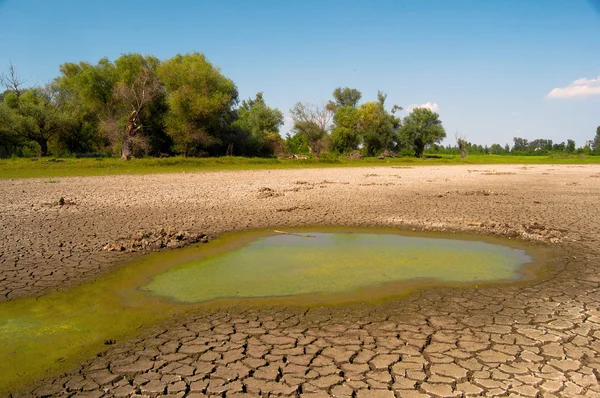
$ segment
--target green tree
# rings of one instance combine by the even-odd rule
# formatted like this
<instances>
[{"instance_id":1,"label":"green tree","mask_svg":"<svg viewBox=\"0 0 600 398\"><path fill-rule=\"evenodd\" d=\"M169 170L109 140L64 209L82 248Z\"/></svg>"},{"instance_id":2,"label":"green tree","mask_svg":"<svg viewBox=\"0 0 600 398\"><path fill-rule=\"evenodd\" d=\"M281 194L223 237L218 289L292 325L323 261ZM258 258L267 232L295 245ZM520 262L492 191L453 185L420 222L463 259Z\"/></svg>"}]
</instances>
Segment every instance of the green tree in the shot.
<instances>
[{"instance_id":1,"label":"green tree","mask_svg":"<svg viewBox=\"0 0 600 398\"><path fill-rule=\"evenodd\" d=\"M292 135L289 133L286 134L285 145L286 152L294 154L304 154L309 152L308 147L308 141L305 135L297 132Z\"/></svg>"},{"instance_id":2,"label":"green tree","mask_svg":"<svg viewBox=\"0 0 600 398\"><path fill-rule=\"evenodd\" d=\"M5 123L8 123L8 129L21 137L35 142L39 145L41 156L47 156L49 152L48 145L48 141L62 129L69 122L68 115L62 108L57 105L55 92L50 84L41 88L34 88L26 90L21 93L12 92L4 96L4 102L6 106L12 114L5 118Z\"/></svg>"},{"instance_id":3,"label":"green tree","mask_svg":"<svg viewBox=\"0 0 600 398\"><path fill-rule=\"evenodd\" d=\"M491 145L490 149L490 153L494 155L503 155L505 152L504 148L499 144L495 143Z\"/></svg>"},{"instance_id":4,"label":"green tree","mask_svg":"<svg viewBox=\"0 0 600 398\"><path fill-rule=\"evenodd\" d=\"M178 55L162 63L158 69L158 75L166 88L167 100L169 107L165 120L167 132L173 139L175 145L179 152L185 156L197 154L199 150L208 150L218 144L230 144L223 142L231 119L232 107L238 102L238 90L233 82L221 74L220 70L207 61L203 54L195 52L190 54Z\"/></svg>"},{"instance_id":5,"label":"green tree","mask_svg":"<svg viewBox=\"0 0 600 398\"><path fill-rule=\"evenodd\" d=\"M145 57L139 54L124 54L115 61L117 79L113 94L118 109L117 118L125 122L123 127L118 125L113 134L114 140L121 143L121 159L127 160L134 156L135 146L148 150L148 142L145 136L138 134L143 130L142 113L156 100L163 95L163 87L156 75L156 70L160 63L157 58L150 56Z\"/></svg>"},{"instance_id":6,"label":"green tree","mask_svg":"<svg viewBox=\"0 0 600 398\"><path fill-rule=\"evenodd\" d=\"M598 126L596 130L596 134L593 140L591 145L591 149L597 154L600 154L600 126Z\"/></svg>"},{"instance_id":7,"label":"green tree","mask_svg":"<svg viewBox=\"0 0 600 398\"><path fill-rule=\"evenodd\" d=\"M361 143L362 139L358 130L358 125L360 112L357 107L362 96L361 92L356 89L338 87L334 90L333 95L334 100L328 103L327 108L333 112L333 124L331 132L332 149L338 153L342 153L357 149Z\"/></svg>"},{"instance_id":8,"label":"green tree","mask_svg":"<svg viewBox=\"0 0 600 398\"><path fill-rule=\"evenodd\" d=\"M87 62L73 63L65 63L60 66L60 75L53 81L59 95L59 100L71 115L71 124L59 134L58 141L70 152L91 152L99 148L103 148L111 144L109 137L113 134L116 124L117 105L113 96L117 78L115 65L106 58L102 58L95 66Z\"/></svg>"},{"instance_id":9,"label":"green tree","mask_svg":"<svg viewBox=\"0 0 600 398\"><path fill-rule=\"evenodd\" d=\"M294 123L292 132L303 135L306 139L309 153L313 154L314 156L319 157L320 153L325 149L328 136L329 124L332 118L332 111L326 106L322 106L311 104L298 102L290 111Z\"/></svg>"},{"instance_id":10,"label":"green tree","mask_svg":"<svg viewBox=\"0 0 600 398\"><path fill-rule=\"evenodd\" d=\"M567 142L566 149L565 147L566 152L571 153L575 152L576 148L576 144L574 140L568 139Z\"/></svg>"},{"instance_id":11,"label":"green tree","mask_svg":"<svg viewBox=\"0 0 600 398\"><path fill-rule=\"evenodd\" d=\"M357 149L361 143L362 139L359 132L358 127L360 112L356 107L346 105L337 107L333 119L333 125L331 133L332 147L333 150L338 153L344 153Z\"/></svg>"},{"instance_id":12,"label":"green tree","mask_svg":"<svg viewBox=\"0 0 600 398\"><path fill-rule=\"evenodd\" d=\"M396 131L399 125L399 120L385 110L384 103L380 96L380 101L374 102L368 102L361 105L359 109L358 131L362 138L363 147L367 156L374 156L379 152L386 149L391 149L397 140Z\"/></svg>"},{"instance_id":13,"label":"green tree","mask_svg":"<svg viewBox=\"0 0 600 398\"><path fill-rule=\"evenodd\" d=\"M402 125L400 128L400 133L413 148L416 157L422 157L424 152L425 146L435 143L439 143L446 137L446 133L438 114L427 108L415 108L409 115L405 117Z\"/></svg>"},{"instance_id":14,"label":"green tree","mask_svg":"<svg viewBox=\"0 0 600 398\"><path fill-rule=\"evenodd\" d=\"M562 142L558 144L553 144L552 149L554 151L560 152L564 152L566 150L566 146L565 142Z\"/></svg>"},{"instance_id":15,"label":"green tree","mask_svg":"<svg viewBox=\"0 0 600 398\"><path fill-rule=\"evenodd\" d=\"M245 155L264 156L270 156L277 152L282 152L284 143L279 133L280 128L284 123L283 113L275 108L271 108L265 103L262 91L256 94L255 98L242 101L241 105L237 111L237 117L232 127L240 130L247 136L249 141Z\"/></svg>"},{"instance_id":16,"label":"green tree","mask_svg":"<svg viewBox=\"0 0 600 398\"><path fill-rule=\"evenodd\" d=\"M529 146L529 143L527 139L522 138L518 137L514 137L513 140L514 144L512 149L513 153L518 152L523 152L527 150Z\"/></svg>"},{"instance_id":17,"label":"green tree","mask_svg":"<svg viewBox=\"0 0 600 398\"><path fill-rule=\"evenodd\" d=\"M14 153L22 144L22 140L14 132L12 128L13 122L13 114L11 109L5 104L3 98L0 104L0 157L6 157Z\"/></svg>"},{"instance_id":18,"label":"green tree","mask_svg":"<svg viewBox=\"0 0 600 398\"><path fill-rule=\"evenodd\" d=\"M6 90L0 93L0 157L4 157L9 155L14 154L18 151L27 143L27 139L19 135L14 131L13 126L15 121L14 114L14 109L11 109L5 102L6 95L11 96L18 99L24 91L23 86L25 82L20 78L16 69L11 62L7 73L0 74L0 85Z\"/></svg>"},{"instance_id":19,"label":"green tree","mask_svg":"<svg viewBox=\"0 0 600 398\"><path fill-rule=\"evenodd\" d=\"M356 108L362 96L362 94L359 90L346 87L344 88L339 87L334 90L333 94L334 100L329 102L327 106L332 112L336 112L337 108L344 107L351 107Z\"/></svg>"},{"instance_id":20,"label":"green tree","mask_svg":"<svg viewBox=\"0 0 600 398\"><path fill-rule=\"evenodd\" d=\"M390 113L385 108L385 103L387 95L378 90L377 101L367 102L359 106L357 128L365 154L368 156L373 156L384 150L393 149L398 141L398 136L397 131L400 124L400 119L395 117L394 113L403 108L397 105L393 106Z\"/></svg>"},{"instance_id":21,"label":"green tree","mask_svg":"<svg viewBox=\"0 0 600 398\"><path fill-rule=\"evenodd\" d=\"M160 107L160 102L164 102L163 88L156 76L156 70L160 62L156 57L133 53L121 55L113 64L106 58L101 59L95 66L84 62L78 64L66 63L61 66L61 76L54 80L66 106L73 115L74 122L71 129L60 138L70 150L81 150L91 145L76 145L86 141L98 141L100 135L106 143L111 143L120 149L122 159L129 159L136 152L148 150L148 133L161 134L155 122L149 132L143 130L149 121L154 122L155 117L164 107Z\"/></svg>"}]
</instances>

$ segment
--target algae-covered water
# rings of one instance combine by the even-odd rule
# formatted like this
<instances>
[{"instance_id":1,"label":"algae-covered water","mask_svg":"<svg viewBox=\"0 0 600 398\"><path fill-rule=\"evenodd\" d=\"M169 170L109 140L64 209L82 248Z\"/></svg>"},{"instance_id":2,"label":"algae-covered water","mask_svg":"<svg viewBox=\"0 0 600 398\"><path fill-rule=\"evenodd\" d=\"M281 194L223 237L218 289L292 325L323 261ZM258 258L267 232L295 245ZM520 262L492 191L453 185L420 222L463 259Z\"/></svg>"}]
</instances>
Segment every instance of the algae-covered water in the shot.
<instances>
[{"instance_id":1,"label":"algae-covered water","mask_svg":"<svg viewBox=\"0 0 600 398\"><path fill-rule=\"evenodd\" d=\"M375 301L383 297L397 297L422 287L443 285L472 286L481 282L496 282L519 279L523 270L522 266L531 260L525 251L502 245L467 240L430 238L399 235L390 230L346 230L333 233L322 230L284 235L264 231L229 234L207 244L147 255L124 266L112 273L76 287L39 296L0 303L0 396L28 385L39 379L68 369L106 349L106 340L126 340L155 325L202 307L212 310L231 305L283 305L337 304L354 301Z\"/></svg>"},{"instance_id":2,"label":"algae-covered water","mask_svg":"<svg viewBox=\"0 0 600 398\"><path fill-rule=\"evenodd\" d=\"M524 251L504 246L475 241L410 237L393 234L343 233L310 233L304 234L277 235L257 239L240 249L208 259L191 261L157 276L142 289L182 302L197 302L230 297L259 297L282 296L316 293L333 293L344 292L371 285L417 279L433 279L449 282L476 282L518 279L521 275L519 271L522 265L532 260Z\"/></svg>"}]
</instances>

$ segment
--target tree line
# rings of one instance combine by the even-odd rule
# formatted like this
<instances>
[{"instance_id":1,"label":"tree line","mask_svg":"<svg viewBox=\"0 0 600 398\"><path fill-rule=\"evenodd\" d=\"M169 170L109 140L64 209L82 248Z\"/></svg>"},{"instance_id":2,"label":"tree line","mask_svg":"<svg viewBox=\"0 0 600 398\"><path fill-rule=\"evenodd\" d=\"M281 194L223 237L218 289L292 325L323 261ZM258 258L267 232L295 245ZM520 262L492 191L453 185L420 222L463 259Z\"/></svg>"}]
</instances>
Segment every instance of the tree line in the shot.
<instances>
[{"instance_id":1,"label":"tree line","mask_svg":"<svg viewBox=\"0 0 600 398\"><path fill-rule=\"evenodd\" d=\"M305 153L318 157L325 153L382 156L393 154L409 154L422 157L426 150L433 153L460 153L459 146L439 146L446 134L438 114L426 108L415 108L403 119L395 114L403 108L398 105L387 106L387 95L379 91L375 100L361 103L362 93L354 88L335 88L330 101L323 104L297 103L290 111L294 126L284 140L279 133L285 118L280 110L267 105L261 92L250 98L240 101L237 86L199 52L176 55L163 61L151 55L125 54L113 61L104 58L93 64L86 62L61 64L59 76L46 85L26 87L13 64L0 78L4 90L0 95L0 157L41 155L68 156L91 156L98 155L119 156L124 159L142 156L220 156L229 155L269 157ZM553 151L575 152L573 141L554 145L551 140L527 140L515 137L513 149L496 144L485 148L463 141L463 153L537 153ZM600 151L600 126L589 150Z\"/></svg>"},{"instance_id":2,"label":"tree line","mask_svg":"<svg viewBox=\"0 0 600 398\"><path fill-rule=\"evenodd\" d=\"M549 139L535 139L530 141L524 138L518 137L513 137L513 146L511 147L508 143L503 146L496 143L490 146L473 144L465 140L464 145L464 149L467 154L484 155L518 155L527 156L561 154L576 154L591 155L596 154L600 155L600 125L596 130L596 134L593 140L587 141L581 146L577 147L575 140L569 139L565 142L556 143ZM434 154L461 154L460 145L453 145L444 146L433 144L427 151Z\"/></svg>"},{"instance_id":3,"label":"tree line","mask_svg":"<svg viewBox=\"0 0 600 398\"><path fill-rule=\"evenodd\" d=\"M44 86L23 88L24 83L12 65L1 81L5 88L0 100L0 146L6 155L25 153L27 149L38 150L42 156L104 152L128 159L134 156L161 156L179 154L186 156L215 156L229 154L252 156L267 156L276 152L284 144L278 133L284 121L282 112L267 105L261 93L252 98L239 102L237 87L200 53L179 54L165 61L135 53L123 55L113 62L104 57L95 64L85 62L61 64L59 76Z\"/></svg>"}]
</instances>

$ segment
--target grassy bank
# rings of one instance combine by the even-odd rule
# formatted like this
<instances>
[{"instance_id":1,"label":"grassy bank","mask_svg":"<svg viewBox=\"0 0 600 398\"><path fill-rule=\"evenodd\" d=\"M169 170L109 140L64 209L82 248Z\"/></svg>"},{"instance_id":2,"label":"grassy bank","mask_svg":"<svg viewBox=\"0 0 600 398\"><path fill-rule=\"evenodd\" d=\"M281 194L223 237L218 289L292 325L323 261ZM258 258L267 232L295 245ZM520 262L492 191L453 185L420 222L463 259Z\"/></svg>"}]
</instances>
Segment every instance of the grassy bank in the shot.
<instances>
[{"instance_id":1,"label":"grassy bank","mask_svg":"<svg viewBox=\"0 0 600 398\"><path fill-rule=\"evenodd\" d=\"M62 177L67 176L88 176L163 173L205 171L303 168L338 167L387 166L455 165L460 164L484 165L505 164L600 164L600 156L560 156L516 156L472 155L463 160L459 156L442 155L423 158L405 157L380 159L374 158L357 159L335 158L311 159L284 159L229 157L211 158L185 158L181 157L163 158L146 158L123 161L117 158L91 158L82 159L68 158L64 159L42 158L35 160L24 158L0 160L0 178Z\"/></svg>"}]
</instances>

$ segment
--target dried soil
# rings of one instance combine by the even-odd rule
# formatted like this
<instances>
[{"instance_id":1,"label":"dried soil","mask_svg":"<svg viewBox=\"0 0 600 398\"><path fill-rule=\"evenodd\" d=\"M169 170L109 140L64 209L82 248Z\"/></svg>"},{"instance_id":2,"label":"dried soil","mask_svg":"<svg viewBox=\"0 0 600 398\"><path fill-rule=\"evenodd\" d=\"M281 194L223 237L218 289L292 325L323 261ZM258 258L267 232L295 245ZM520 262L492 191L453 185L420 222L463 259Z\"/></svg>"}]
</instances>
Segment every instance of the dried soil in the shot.
<instances>
[{"instance_id":1,"label":"dried soil","mask_svg":"<svg viewBox=\"0 0 600 398\"><path fill-rule=\"evenodd\" d=\"M547 242L562 250L563 256L554 260L559 271L551 279L534 284L462 290L447 288L427 291L415 298L384 304L303 309L298 307L263 309L234 308L191 316L175 324L145 332L138 340L116 343L99 357L25 395L42 396L117 396L170 394L180 396L390 396L599 396L600 358L600 185L597 178L600 166L534 166L498 165L397 168L393 167L188 173L165 175L66 178L50 185L40 179L0 180L0 297L6 301L85 281L118 266L135 253L102 250L113 241L136 232L170 230L193 236L218 236L221 232L257 228L317 225L382 226L424 230L465 231ZM53 205L61 197L71 205Z\"/></svg>"}]
</instances>

